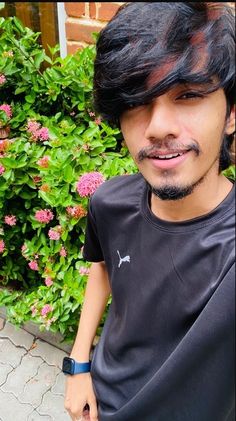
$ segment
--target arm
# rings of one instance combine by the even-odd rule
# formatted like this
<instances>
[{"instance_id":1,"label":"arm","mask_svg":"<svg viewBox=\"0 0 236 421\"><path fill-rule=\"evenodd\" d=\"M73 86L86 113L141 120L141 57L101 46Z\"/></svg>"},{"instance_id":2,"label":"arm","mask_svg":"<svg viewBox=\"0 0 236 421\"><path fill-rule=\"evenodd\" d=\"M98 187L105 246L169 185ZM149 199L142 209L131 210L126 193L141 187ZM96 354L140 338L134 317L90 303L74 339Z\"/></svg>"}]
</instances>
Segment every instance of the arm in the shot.
<instances>
[{"instance_id":1,"label":"arm","mask_svg":"<svg viewBox=\"0 0 236 421\"><path fill-rule=\"evenodd\" d=\"M85 362L89 361L90 352L95 334L108 300L110 293L110 287L106 268L104 262L100 262L98 263L92 263L86 289L85 294L84 302L82 310L77 334L71 354L72 358L79 362ZM97 420L97 410L96 399L93 390L91 376L89 372L72 376L68 376L66 386L65 407L68 411L72 419L75 420L83 415L83 409L86 404L88 404L90 408L90 420Z\"/></svg>"}]
</instances>

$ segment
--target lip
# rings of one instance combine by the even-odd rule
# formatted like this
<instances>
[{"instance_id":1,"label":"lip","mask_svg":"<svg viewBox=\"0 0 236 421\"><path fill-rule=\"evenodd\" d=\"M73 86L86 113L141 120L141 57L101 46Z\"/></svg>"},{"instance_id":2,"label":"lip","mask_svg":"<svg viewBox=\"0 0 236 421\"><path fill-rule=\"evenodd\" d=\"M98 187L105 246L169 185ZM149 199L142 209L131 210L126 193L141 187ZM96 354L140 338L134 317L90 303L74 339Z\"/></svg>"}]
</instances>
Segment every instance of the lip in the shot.
<instances>
[{"instance_id":1,"label":"lip","mask_svg":"<svg viewBox=\"0 0 236 421\"><path fill-rule=\"evenodd\" d=\"M186 160L190 151L187 151L182 155L175 158L163 160L151 158L147 158L150 162L155 168L164 170L171 169L176 167L182 163Z\"/></svg>"}]
</instances>

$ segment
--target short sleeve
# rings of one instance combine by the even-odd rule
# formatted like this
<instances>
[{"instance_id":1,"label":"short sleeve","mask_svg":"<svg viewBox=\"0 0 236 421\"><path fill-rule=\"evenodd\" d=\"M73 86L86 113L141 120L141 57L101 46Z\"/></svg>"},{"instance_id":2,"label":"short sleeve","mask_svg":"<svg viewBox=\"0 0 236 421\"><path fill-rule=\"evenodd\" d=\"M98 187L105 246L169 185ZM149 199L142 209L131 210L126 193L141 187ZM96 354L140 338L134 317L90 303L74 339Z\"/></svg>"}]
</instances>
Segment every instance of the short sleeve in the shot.
<instances>
[{"instance_id":1,"label":"short sleeve","mask_svg":"<svg viewBox=\"0 0 236 421\"><path fill-rule=\"evenodd\" d=\"M100 243L97 232L96 221L94 216L92 212L92 205L91 200L90 200L88 212L87 216L87 220L85 236L85 242L83 250L83 257L86 261L93 262L97 262L104 261L104 258Z\"/></svg>"}]
</instances>

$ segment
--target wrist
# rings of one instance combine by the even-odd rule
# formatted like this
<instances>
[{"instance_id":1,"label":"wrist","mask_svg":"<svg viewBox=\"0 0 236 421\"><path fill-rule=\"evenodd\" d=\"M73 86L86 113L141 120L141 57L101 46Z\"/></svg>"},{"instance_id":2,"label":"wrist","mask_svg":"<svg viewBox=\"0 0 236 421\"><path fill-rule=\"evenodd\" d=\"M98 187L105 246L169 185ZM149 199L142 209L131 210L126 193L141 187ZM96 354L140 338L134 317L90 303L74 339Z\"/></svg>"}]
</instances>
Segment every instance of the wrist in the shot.
<instances>
[{"instance_id":1,"label":"wrist","mask_svg":"<svg viewBox=\"0 0 236 421\"><path fill-rule=\"evenodd\" d=\"M91 365L91 361L79 362L74 359L70 357L64 357L63 361L62 370L64 374L74 375L76 374L85 373L89 373L90 371Z\"/></svg>"},{"instance_id":2,"label":"wrist","mask_svg":"<svg viewBox=\"0 0 236 421\"><path fill-rule=\"evenodd\" d=\"M90 359L90 353L86 352L84 352L84 353L80 351L76 352L77 351L72 351L70 355L70 358L72 358L78 362L84 363L82 362L88 362Z\"/></svg>"}]
</instances>

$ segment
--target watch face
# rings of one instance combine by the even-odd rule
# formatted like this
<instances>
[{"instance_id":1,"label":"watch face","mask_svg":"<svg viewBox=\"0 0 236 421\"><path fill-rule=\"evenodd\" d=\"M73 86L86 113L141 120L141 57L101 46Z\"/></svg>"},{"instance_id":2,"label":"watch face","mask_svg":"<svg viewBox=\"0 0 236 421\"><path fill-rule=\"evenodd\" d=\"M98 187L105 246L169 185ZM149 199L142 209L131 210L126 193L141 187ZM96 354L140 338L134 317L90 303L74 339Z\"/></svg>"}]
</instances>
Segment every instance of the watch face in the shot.
<instances>
[{"instance_id":1,"label":"watch face","mask_svg":"<svg viewBox=\"0 0 236 421\"><path fill-rule=\"evenodd\" d=\"M71 358L67 357L66 356L63 360L63 364L62 371L66 374L73 374L74 370L74 366L73 361Z\"/></svg>"}]
</instances>

